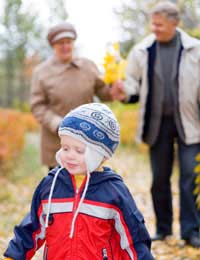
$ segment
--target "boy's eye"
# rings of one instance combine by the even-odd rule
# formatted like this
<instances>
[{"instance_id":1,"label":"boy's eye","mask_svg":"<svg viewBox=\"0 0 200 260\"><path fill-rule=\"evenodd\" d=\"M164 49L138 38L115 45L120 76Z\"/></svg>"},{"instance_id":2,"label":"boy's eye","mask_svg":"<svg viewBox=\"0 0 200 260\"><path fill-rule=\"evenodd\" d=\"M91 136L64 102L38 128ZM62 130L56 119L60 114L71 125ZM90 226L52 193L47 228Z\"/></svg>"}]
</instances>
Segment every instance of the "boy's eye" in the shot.
<instances>
[{"instance_id":1,"label":"boy's eye","mask_svg":"<svg viewBox=\"0 0 200 260\"><path fill-rule=\"evenodd\" d=\"M82 154L84 153L84 150L82 149L77 149L77 153Z\"/></svg>"},{"instance_id":2,"label":"boy's eye","mask_svg":"<svg viewBox=\"0 0 200 260\"><path fill-rule=\"evenodd\" d=\"M66 151L70 150L66 147L62 149L64 150L62 151Z\"/></svg>"}]
</instances>

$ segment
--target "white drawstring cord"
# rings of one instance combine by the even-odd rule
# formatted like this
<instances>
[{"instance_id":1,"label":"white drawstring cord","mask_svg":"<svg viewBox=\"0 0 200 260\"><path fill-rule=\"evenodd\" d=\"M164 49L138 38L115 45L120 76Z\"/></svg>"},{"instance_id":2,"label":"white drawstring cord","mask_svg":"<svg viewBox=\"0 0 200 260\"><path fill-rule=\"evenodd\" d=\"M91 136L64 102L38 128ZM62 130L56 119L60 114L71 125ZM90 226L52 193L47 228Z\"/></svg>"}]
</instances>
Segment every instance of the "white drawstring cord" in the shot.
<instances>
[{"instance_id":1,"label":"white drawstring cord","mask_svg":"<svg viewBox=\"0 0 200 260\"><path fill-rule=\"evenodd\" d=\"M51 201L53 193L53 192L55 185L57 177L59 173L63 168L62 166L60 169L58 169L55 175L51 186L50 193L48 199L48 204L46 217L45 224L45 228L49 227L48 226L49 216L50 215Z\"/></svg>"},{"instance_id":2,"label":"white drawstring cord","mask_svg":"<svg viewBox=\"0 0 200 260\"><path fill-rule=\"evenodd\" d=\"M87 177L85 186L83 191L82 196L79 202L77 209L76 209L72 219L71 228L69 237L72 238L74 233L75 225L76 220L79 212L87 191L89 183L90 177L90 173L97 169L103 160L104 159L104 155L103 155L91 148L87 146L86 149L85 153L85 157L87 168ZM48 227L48 221L50 212L51 200L55 184L58 174L63 167L56 172L51 188L50 193L48 200L48 206L46 219L45 223L45 227ZM62 166L62 164L60 158L60 153L62 149L60 149L56 154L56 159L58 163Z\"/></svg>"},{"instance_id":3,"label":"white drawstring cord","mask_svg":"<svg viewBox=\"0 0 200 260\"><path fill-rule=\"evenodd\" d=\"M72 238L74 233L75 223L77 217L82 203L85 197L89 183L90 178L90 174L91 173L87 172L87 177L85 186L82 196L80 200L77 208L74 214L72 221L70 233L69 237Z\"/></svg>"},{"instance_id":4,"label":"white drawstring cord","mask_svg":"<svg viewBox=\"0 0 200 260\"><path fill-rule=\"evenodd\" d=\"M72 221L70 233L69 237L72 238L74 233L75 223L77 217L80 210L81 204L82 204L86 194L88 188L90 177L90 173L97 169L103 160L104 159L104 155L101 154L88 146L86 148L85 155L85 159L87 167L87 178L83 193L78 205L78 206L74 214Z\"/></svg>"}]
</instances>

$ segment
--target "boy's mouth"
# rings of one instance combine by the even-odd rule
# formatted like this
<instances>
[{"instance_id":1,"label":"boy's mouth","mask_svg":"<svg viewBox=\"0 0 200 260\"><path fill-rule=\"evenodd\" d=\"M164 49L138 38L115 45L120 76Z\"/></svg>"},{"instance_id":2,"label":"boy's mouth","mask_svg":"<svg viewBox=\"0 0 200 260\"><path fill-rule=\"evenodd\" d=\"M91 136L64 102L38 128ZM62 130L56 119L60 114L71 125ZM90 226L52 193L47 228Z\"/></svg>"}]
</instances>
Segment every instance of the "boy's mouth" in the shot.
<instances>
[{"instance_id":1,"label":"boy's mouth","mask_svg":"<svg viewBox=\"0 0 200 260\"><path fill-rule=\"evenodd\" d=\"M72 169L78 166L77 165L77 164L70 163L66 163L67 166Z\"/></svg>"}]
</instances>

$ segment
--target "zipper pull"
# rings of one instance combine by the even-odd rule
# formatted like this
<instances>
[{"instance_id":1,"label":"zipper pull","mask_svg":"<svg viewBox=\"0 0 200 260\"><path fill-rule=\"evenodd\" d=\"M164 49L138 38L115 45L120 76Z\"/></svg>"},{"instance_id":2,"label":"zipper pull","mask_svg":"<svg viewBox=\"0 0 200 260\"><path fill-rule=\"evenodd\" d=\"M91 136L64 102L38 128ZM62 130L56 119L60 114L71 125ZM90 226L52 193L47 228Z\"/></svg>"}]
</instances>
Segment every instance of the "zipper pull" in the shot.
<instances>
[{"instance_id":1,"label":"zipper pull","mask_svg":"<svg viewBox=\"0 0 200 260\"><path fill-rule=\"evenodd\" d=\"M103 248L102 250L103 260L108 260L107 252L106 248Z\"/></svg>"}]
</instances>

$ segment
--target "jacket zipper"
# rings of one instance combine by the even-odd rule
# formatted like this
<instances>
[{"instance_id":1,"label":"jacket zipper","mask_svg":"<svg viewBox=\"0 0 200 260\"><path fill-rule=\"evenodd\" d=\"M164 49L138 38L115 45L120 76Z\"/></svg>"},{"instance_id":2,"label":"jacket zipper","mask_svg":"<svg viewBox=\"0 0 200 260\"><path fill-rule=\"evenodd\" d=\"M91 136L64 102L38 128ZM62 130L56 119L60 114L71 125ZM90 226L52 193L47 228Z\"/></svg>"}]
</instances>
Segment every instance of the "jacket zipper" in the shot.
<instances>
[{"instance_id":1,"label":"jacket zipper","mask_svg":"<svg viewBox=\"0 0 200 260\"><path fill-rule=\"evenodd\" d=\"M103 248L102 251L103 260L108 260L107 252L106 248Z\"/></svg>"},{"instance_id":2,"label":"jacket zipper","mask_svg":"<svg viewBox=\"0 0 200 260\"><path fill-rule=\"evenodd\" d=\"M45 250L43 256L43 260L47 260L48 251L48 247L46 245Z\"/></svg>"},{"instance_id":3,"label":"jacket zipper","mask_svg":"<svg viewBox=\"0 0 200 260\"><path fill-rule=\"evenodd\" d=\"M74 214L76 210L79 198L79 189L75 187L74 192L75 193L74 200L74 204L72 214L72 220L74 215ZM71 252L72 256L75 250L76 252L76 245L75 247L76 243L75 231L74 229L73 242L71 244Z\"/></svg>"},{"instance_id":4,"label":"jacket zipper","mask_svg":"<svg viewBox=\"0 0 200 260\"><path fill-rule=\"evenodd\" d=\"M73 212L74 213L77 207L77 206L79 199L79 188L76 188L75 195L75 200Z\"/></svg>"}]
</instances>

